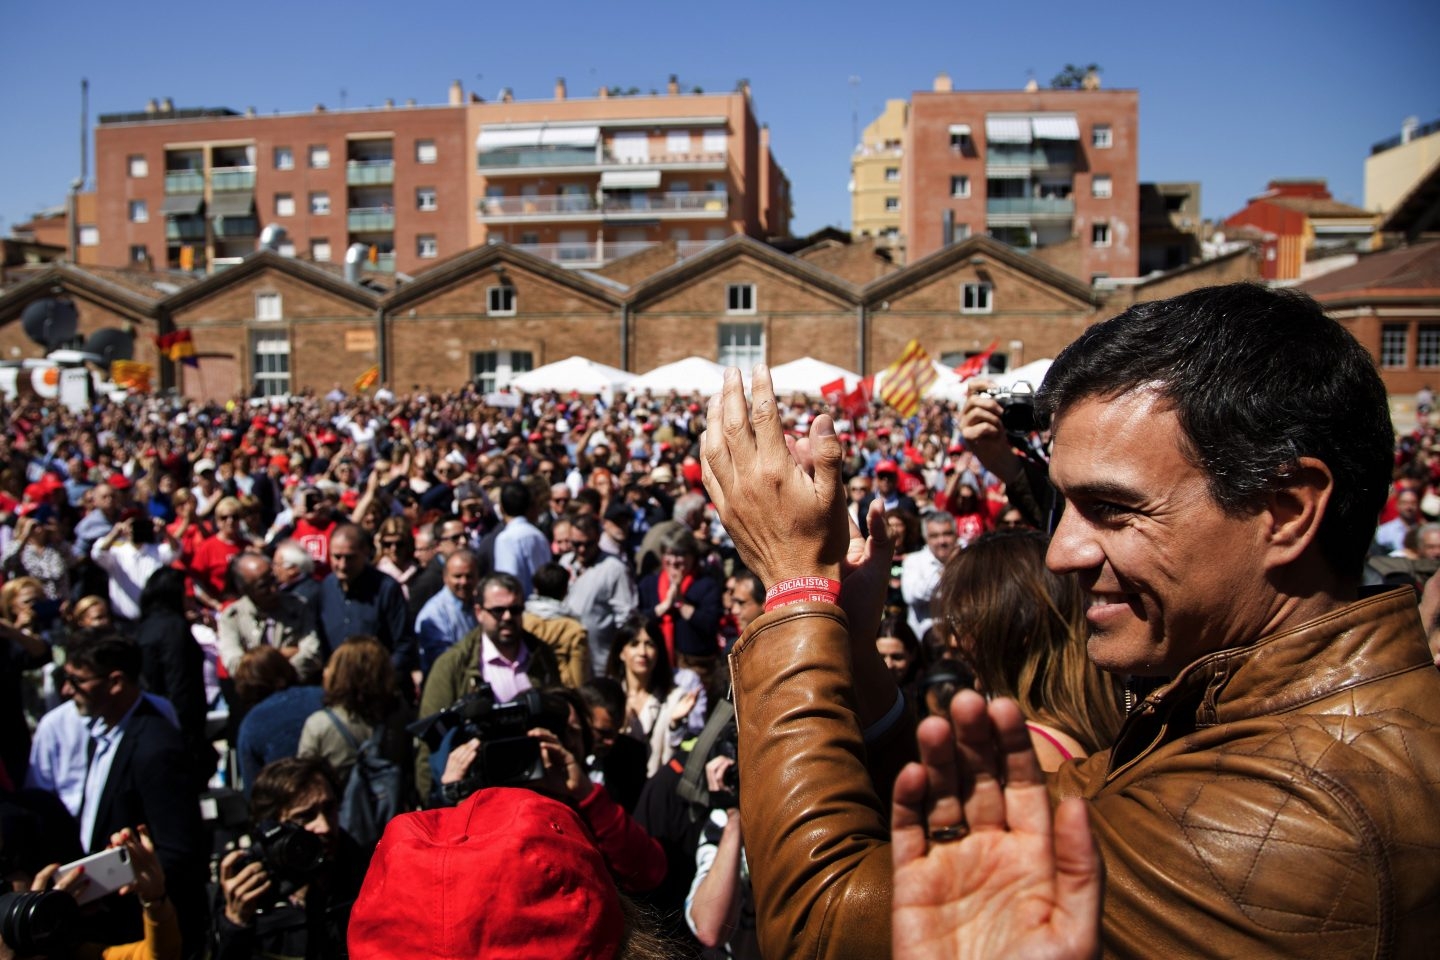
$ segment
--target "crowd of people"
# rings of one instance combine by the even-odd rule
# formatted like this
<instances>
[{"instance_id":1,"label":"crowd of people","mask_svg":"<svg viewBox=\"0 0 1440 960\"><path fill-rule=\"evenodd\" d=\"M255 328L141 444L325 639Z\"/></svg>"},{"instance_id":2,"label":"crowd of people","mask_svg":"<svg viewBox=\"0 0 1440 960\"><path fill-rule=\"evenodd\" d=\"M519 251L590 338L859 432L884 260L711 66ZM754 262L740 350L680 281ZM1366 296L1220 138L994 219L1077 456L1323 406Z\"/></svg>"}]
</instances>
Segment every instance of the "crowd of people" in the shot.
<instances>
[{"instance_id":1,"label":"crowd of people","mask_svg":"<svg viewBox=\"0 0 1440 960\"><path fill-rule=\"evenodd\" d=\"M943 877L974 855L983 828L1043 833L1052 895L1038 920L1068 919L1076 957L1100 941L1096 835L1111 876L1103 932L1107 949L1145 953L1141 930L1164 928L1182 953L1199 942L1156 922L1129 891L1153 875L1126 824L1148 817L1099 804L1121 743L1130 761L1218 722L1184 695L1178 720L1172 691L1206 655L1266 637L1285 617L1228 630L1202 608L1255 594L1160 537L1203 492L1180 498L1160 470L1113 460L1129 426L1176 416L1147 409L1094 427L1109 440L1081 440L1080 416L1096 396L1117 405L1147 380L1086 387L1105 361L1082 357L1068 394L1050 402L1055 434L1016 427L980 379L963 406L934 402L906 421L877 406L852 420L807 397L774 397L761 369L748 402L734 376L720 398L527 396L514 408L489 407L478 392L329 394L215 404L143 395L76 413L32 398L6 405L0 447L0 631L4 644L0 738L0 852L15 890L78 892L84 872L55 867L116 846L129 851L136 878L55 934L149 957L399 957L514 950L592 957L878 955L898 956L946 955L931 906L953 899L954 935L991 936ZM1283 558L1275 533L1230 545L1266 557L1268 575L1313 612L1314 583L1330 583L1313 532L1326 508L1379 511L1379 533L1346 543L1345 577L1407 589L1408 612L1440 613L1440 588L1422 589L1440 561L1440 442L1423 408L1417 430L1393 442L1386 418L1384 489L1292 496L1314 523ZM1231 452L1186 411L1178 462L1209 471ZM1106 529L1138 565L1117 575L1094 543L1056 559L1078 523ZM1343 470L1296 435L1273 463L1332 475ZM1199 582L1172 608L1147 606L1154 583ZM1092 805L1038 803L1047 775ZM1224 516L1247 516L1270 481L1222 503ZM1245 930L1215 942L1277 945L1227 914L1219 921ZM1092 477L1064 441L1106 467ZM1111 901L1135 929L1112 929ZM1173 654L1176 635L1204 638ZM1299 587L1279 573L1303 564Z\"/></svg>"}]
</instances>

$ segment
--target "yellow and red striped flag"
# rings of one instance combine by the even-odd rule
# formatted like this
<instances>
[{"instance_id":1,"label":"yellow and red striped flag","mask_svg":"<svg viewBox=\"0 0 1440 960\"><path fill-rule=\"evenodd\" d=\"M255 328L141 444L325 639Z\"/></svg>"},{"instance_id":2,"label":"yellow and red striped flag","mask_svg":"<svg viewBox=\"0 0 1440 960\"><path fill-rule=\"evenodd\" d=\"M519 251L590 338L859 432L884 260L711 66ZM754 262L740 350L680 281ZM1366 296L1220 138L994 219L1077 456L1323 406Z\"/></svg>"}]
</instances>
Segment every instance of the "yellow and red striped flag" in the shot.
<instances>
[{"instance_id":1,"label":"yellow and red striped flag","mask_svg":"<svg viewBox=\"0 0 1440 960\"><path fill-rule=\"evenodd\" d=\"M879 392L880 400L894 408L905 418L918 414L921 398L938 377L930 357L917 340L911 340L898 359L885 370L884 379Z\"/></svg>"},{"instance_id":2,"label":"yellow and red striped flag","mask_svg":"<svg viewBox=\"0 0 1440 960\"><path fill-rule=\"evenodd\" d=\"M358 377L354 383L354 389L358 392L363 392L367 390L378 382L380 377L380 370L378 365L374 365Z\"/></svg>"}]
</instances>

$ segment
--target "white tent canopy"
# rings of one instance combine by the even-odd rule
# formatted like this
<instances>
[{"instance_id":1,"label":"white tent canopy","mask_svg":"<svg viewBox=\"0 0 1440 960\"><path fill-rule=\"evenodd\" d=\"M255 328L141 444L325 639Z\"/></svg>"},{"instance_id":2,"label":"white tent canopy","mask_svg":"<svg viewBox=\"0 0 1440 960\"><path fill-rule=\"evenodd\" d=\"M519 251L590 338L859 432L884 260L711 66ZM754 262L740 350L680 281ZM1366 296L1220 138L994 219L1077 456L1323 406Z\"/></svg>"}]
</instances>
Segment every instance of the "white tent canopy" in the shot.
<instances>
[{"instance_id":1,"label":"white tent canopy","mask_svg":"<svg viewBox=\"0 0 1440 960\"><path fill-rule=\"evenodd\" d=\"M815 397L819 395L821 386L843 378L847 390L853 389L859 378L857 374L841 367L807 356L797 360L775 366L771 370L772 383L778 397L800 392Z\"/></svg>"},{"instance_id":2,"label":"white tent canopy","mask_svg":"<svg viewBox=\"0 0 1440 960\"><path fill-rule=\"evenodd\" d=\"M680 394L698 394L702 396L708 396L721 392L724 367L712 361L695 355L669 364L665 364L635 378L629 383L628 392L632 397L647 390L656 395L664 395L673 391Z\"/></svg>"},{"instance_id":3,"label":"white tent canopy","mask_svg":"<svg viewBox=\"0 0 1440 960\"><path fill-rule=\"evenodd\" d=\"M1030 362L1003 374L992 375L988 378L998 385L1004 387L1012 386L1017 382L1026 381L1038 392L1043 381L1054 360L1045 358Z\"/></svg>"},{"instance_id":4,"label":"white tent canopy","mask_svg":"<svg viewBox=\"0 0 1440 960\"><path fill-rule=\"evenodd\" d=\"M633 374L577 356L546 365L511 378L510 388L530 393L559 392L563 393L576 392L587 395L611 396L615 391L623 391L635 378Z\"/></svg>"}]
</instances>

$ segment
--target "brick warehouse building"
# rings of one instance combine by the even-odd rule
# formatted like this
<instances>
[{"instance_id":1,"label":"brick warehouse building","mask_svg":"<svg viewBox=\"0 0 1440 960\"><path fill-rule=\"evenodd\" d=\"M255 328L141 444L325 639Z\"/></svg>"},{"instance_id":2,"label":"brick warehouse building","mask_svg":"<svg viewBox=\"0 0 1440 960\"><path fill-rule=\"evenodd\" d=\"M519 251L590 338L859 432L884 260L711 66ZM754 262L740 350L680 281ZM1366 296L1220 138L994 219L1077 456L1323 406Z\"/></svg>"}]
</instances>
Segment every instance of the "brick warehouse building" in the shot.
<instances>
[{"instance_id":1,"label":"brick warehouse building","mask_svg":"<svg viewBox=\"0 0 1440 960\"><path fill-rule=\"evenodd\" d=\"M346 387L374 365L397 390L450 388L474 379L487 390L504 386L513 374L575 355L640 372L692 354L735 365L785 362L807 355L869 374L885 368L914 337L938 360L952 365L998 341L995 370L1054 355L1089 324L1127 307L1136 293L1125 287L1108 295L988 237L972 237L899 270L880 271L871 244L856 243L848 262L833 240L791 256L740 234L691 257L680 257L673 243L618 261L604 274L560 267L519 247L494 242L466 251L388 290L346 280L337 269L263 250L199 282L181 275L45 265L0 294L0 350L7 360L43 353L20 331L19 317L28 304L44 296L67 296L77 305L82 330L130 323L136 332L136 359L156 364L153 334L190 330L200 362L198 369L158 361L157 385L179 387L186 395L219 399L241 392L275 394ZM1255 257L1237 255L1149 280L1145 288L1167 296L1208 284L1257 276Z\"/></svg>"},{"instance_id":2,"label":"brick warehouse building","mask_svg":"<svg viewBox=\"0 0 1440 960\"><path fill-rule=\"evenodd\" d=\"M673 78L665 95L569 98L562 79L549 100L517 101L506 91L497 102L483 102L454 82L446 105L332 111L318 105L312 112L264 116L225 109L189 109L152 101L143 112L103 115L96 129L95 262L111 266L141 264L206 272L233 264L252 250L265 225L286 229L283 252L321 262L340 261L351 244L361 244L374 271L411 273L489 240L501 240L568 267L596 267L658 242L674 241L691 253L738 233L764 239L789 235L790 185L770 150L768 130L755 119L748 85L726 94L682 93Z\"/></svg>"}]
</instances>

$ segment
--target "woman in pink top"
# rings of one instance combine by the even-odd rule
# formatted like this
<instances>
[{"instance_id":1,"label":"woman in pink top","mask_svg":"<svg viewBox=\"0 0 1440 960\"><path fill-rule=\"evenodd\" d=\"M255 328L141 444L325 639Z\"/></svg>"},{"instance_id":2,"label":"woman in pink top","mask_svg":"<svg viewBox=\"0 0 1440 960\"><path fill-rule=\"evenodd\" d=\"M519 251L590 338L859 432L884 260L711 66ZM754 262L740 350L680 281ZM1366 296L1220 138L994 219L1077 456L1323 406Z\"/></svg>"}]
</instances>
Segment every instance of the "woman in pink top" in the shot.
<instances>
[{"instance_id":1,"label":"woman in pink top","mask_svg":"<svg viewBox=\"0 0 1440 960\"><path fill-rule=\"evenodd\" d=\"M986 535L953 555L942 573L936 596L936 609L942 611L958 656L975 672L977 689L989 697L1011 697L1019 703L1042 767L1048 771L1110 745L1124 720L1123 689L1119 678L1102 672L1091 663L1086 651L1085 594L1074 575L1056 576L1044 566L1048 539L1038 531L1002 531Z\"/></svg>"}]
</instances>

